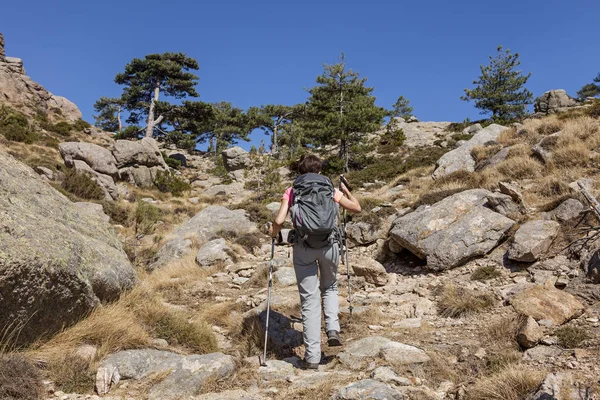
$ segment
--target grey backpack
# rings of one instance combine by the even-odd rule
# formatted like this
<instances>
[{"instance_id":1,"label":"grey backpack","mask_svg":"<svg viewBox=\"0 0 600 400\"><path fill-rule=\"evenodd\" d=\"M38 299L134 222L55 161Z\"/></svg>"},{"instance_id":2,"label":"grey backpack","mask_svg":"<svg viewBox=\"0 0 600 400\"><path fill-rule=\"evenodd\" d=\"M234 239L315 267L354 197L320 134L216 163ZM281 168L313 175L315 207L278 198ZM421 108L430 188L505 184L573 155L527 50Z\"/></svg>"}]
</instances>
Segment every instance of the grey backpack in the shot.
<instances>
[{"instance_id":1,"label":"grey backpack","mask_svg":"<svg viewBox=\"0 0 600 400\"><path fill-rule=\"evenodd\" d=\"M334 200L334 196L335 190L333 184L329 178L315 173L308 173L297 177L293 184L293 200L290 211L297 239L312 248L321 248L331 243L335 238L337 232L336 223L338 216L338 206Z\"/></svg>"}]
</instances>

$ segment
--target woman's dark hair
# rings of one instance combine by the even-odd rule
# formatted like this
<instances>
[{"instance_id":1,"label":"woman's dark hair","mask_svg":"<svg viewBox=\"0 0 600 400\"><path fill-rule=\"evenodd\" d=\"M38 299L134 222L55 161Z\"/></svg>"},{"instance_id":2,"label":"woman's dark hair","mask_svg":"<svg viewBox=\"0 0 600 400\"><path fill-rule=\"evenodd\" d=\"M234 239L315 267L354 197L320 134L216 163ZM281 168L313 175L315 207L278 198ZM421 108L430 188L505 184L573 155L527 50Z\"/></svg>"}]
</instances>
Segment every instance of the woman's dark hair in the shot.
<instances>
[{"instance_id":1,"label":"woman's dark hair","mask_svg":"<svg viewBox=\"0 0 600 400\"><path fill-rule=\"evenodd\" d=\"M303 155L300 159L298 167L300 174L313 173L320 173L322 169L322 163L321 159L317 156L313 155Z\"/></svg>"}]
</instances>

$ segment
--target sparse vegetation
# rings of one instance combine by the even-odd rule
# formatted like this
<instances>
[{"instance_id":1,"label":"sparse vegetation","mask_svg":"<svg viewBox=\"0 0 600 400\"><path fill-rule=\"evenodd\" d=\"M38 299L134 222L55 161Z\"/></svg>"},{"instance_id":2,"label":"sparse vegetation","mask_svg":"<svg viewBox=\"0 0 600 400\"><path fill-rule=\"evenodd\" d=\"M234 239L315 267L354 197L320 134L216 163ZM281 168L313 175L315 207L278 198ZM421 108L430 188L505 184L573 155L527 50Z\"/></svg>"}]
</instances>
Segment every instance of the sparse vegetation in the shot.
<instances>
[{"instance_id":1,"label":"sparse vegetation","mask_svg":"<svg viewBox=\"0 0 600 400\"><path fill-rule=\"evenodd\" d=\"M158 171L154 183L158 190L166 193L170 193L174 196L182 196L184 192L191 190L190 185L182 180L178 177L171 171Z\"/></svg>"},{"instance_id":2,"label":"sparse vegetation","mask_svg":"<svg viewBox=\"0 0 600 400\"><path fill-rule=\"evenodd\" d=\"M490 376L479 379L475 384L468 392L468 400L519 400L523 399L539 386L544 376L540 371L523 366L512 365Z\"/></svg>"},{"instance_id":3,"label":"sparse vegetation","mask_svg":"<svg viewBox=\"0 0 600 400\"><path fill-rule=\"evenodd\" d=\"M97 183L85 173L80 173L73 169L68 169L65 174L65 178L61 184L62 189L82 199L99 200L105 199L104 193Z\"/></svg>"},{"instance_id":4,"label":"sparse vegetation","mask_svg":"<svg viewBox=\"0 0 600 400\"><path fill-rule=\"evenodd\" d=\"M93 372L89 370L89 362L81 357L73 353L66 353L63 356L51 361L47 368L49 377L54 383L57 388L67 393L89 393L93 392L94 384Z\"/></svg>"},{"instance_id":5,"label":"sparse vegetation","mask_svg":"<svg viewBox=\"0 0 600 400\"><path fill-rule=\"evenodd\" d=\"M1 132L8 141L21 142L28 144L33 143L38 136L33 132L27 117L23 114L14 110L7 106L0 106L0 134Z\"/></svg>"},{"instance_id":6,"label":"sparse vegetation","mask_svg":"<svg viewBox=\"0 0 600 400\"><path fill-rule=\"evenodd\" d=\"M590 338L590 335L584 328L572 325L566 325L557 329L555 333L559 340L559 343L562 347L571 349L581 347L584 342Z\"/></svg>"},{"instance_id":7,"label":"sparse vegetation","mask_svg":"<svg viewBox=\"0 0 600 400\"><path fill-rule=\"evenodd\" d=\"M13 400L33 400L42 399L43 389L42 378L38 369L25 357L16 353L8 353L6 354L0 354L0 399Z\"/></svg>"},{"instance_id":8,"label":"sparse vegetation","mask_svg":"<svg viewBox=\"0 0 600 400\"><path fill-rule=\"evenodd\" d=\"M466 315L483 311L488 309L494 306L495 300L492 294L488 293L479 293L463 287L459 287L452 284L446 284L439 289L437 305L439 314L444 317L458 318Z\"/></svg>"},{"instance_id":9,"label":"sparse vegetation","mask_svg":"<svg viewBox=\"0 0 600 400\"><path fill-rule=\"evenodd\" d=\"M501 272L493 266L481 266L474 271L471 276L471 280L480 281L484 281L493 279L501 276Z\"/></svg>"}]
</instances>

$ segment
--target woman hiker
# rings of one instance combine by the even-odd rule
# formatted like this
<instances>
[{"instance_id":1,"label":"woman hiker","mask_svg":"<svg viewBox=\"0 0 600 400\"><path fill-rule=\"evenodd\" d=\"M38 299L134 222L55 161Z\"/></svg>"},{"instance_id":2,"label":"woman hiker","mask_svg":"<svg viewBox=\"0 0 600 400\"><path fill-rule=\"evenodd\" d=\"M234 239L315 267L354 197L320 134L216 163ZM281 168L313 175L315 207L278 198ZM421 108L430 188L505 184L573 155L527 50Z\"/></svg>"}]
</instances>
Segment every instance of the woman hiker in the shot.
<instances>
[{"instance_id":1,"label":"woman hiker","mask_svg":"<svg viewBox=\"0 0 600 400\"><path fill-rule=\"evenodd\" d=\"M330 179L320 174L322 167L322 160L314 155L307 155L300 159L299 168L300 176L294 181L294 185L286 190L282 198L280 208L272 226L272 236L277 238L289 210L294 224L293 261L301 303L304 343L306 348L305 352L304 367L310 369L317 369L321 359L321 297L323 301L328 346L341 346L338 314L339 308L338 299L337 274L339 259L339 233L337 229L339 219L338 205L351 212L357 213L362 210L358 201L342 182L339 189L335 189Z\"/></svg>"}]
</instances>

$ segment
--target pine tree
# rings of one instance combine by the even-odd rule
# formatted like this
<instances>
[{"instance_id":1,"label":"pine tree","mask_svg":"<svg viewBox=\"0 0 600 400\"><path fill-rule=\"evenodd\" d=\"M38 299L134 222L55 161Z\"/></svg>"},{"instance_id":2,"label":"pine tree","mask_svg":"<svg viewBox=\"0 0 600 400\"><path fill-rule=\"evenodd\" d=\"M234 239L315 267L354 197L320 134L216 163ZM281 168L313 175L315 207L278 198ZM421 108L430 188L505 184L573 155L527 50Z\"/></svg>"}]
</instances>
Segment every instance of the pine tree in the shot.
<instances>
[{"instance_id":1,"label":"pine tree","mask_svg":"<svg viewBox=\"0 0 600 400\"><path fill-rule=\"evenodd\" d=\"M267 134L271 135L271 153L274 154L278 152L278 147L279 133L286 124L291 124L294 114L298 112L298 106L272 105L265 105L260 107L252 107L248 109L247 114L251 121L252 125L263 130Z\"/></svg>"},{"instance_id":2,"label":"pine tree","mask_svg":"<svg viewBox=\"0 0 600 400\"><path fill-rule=\"evenodd\" d=\"M351 146L362 141L366 135L379 129L386 113L384 109L375 105L375 97L371 94L374 89L365 86L366 78L360 78L358 73L346 68L345 56L343 52L339 63L331 65L324 64L324 73L316 79L317 85L309 90L310 96L307 103L306 115L301 122L305 131L310 133L313 143L318 146L337 145L339 157L342 161L344 170L348 171Z\"/></svg>"},{"instance_id":3,"label":"pine tree","mask_svg":"<svg viewBox=\"0 0 600 400\"><path fill-rule=\"evenodd\" d=\"M498 121L505 122L524 117L526 113L526 105L533 103L533 94L524 87L531 74L524 75L521 71L514 70L520 65L518 53L512 54L507 48L504 52L502 46L498 46L496 57L490 56L490 64L486 66L480 65L481 74L479 78L472 83L478 86L473 89L464 89L465 95L461 96L461 100L468 101L474 100L476 108L482 109L481 114L492 113L492 119Z\"/></svg>"},{"instance_id":4,"label":"pine tree","mask_svg":"<svg viewBox=\"0 0 600 400\"><path fill-rule=\"evenodd\" d=\"M151 54L142 59L136 58L126 65L125 72L117 74L115 78L116 83L125 86L122 98L130 115L127 122L135 124L146 118L146 124L145 137L153 137L155 128L163 119L165 115L160 115L155 119L156 104L162 91L164 95L180 99L187 96L198 97L195 86L199 77L187 71L199 69L198 62L182 53L167 53L160 54Z\"/></svg>"},{"instance_id":5,"label":"pine tree","mask_svg":"<svg viewBox=\"0 0 600 400\"><path fill-rule=\"evenodd\" d=\"M600 95L600 72L593 81L595 83L590 83L583 86L577 93L577 94L580 99L584 99L588 97L595 97L599 95Z\"/></svg>"},{"instance_id":6,"label":"pine tree","mask_svg":"<svg viewBox=\"0 0 600 400\"><path fill-rule=\"evenodd\" d=\"M399 96L399 97L392 107L392 109L390 112L390 117L395 118L399 117L405 119L409 118L412 114L413 110L413 107L409 105L409 100L403 96Z\"/></svg>"},{"instance_id":7,"label":"pine tree","mask_svg":"<svg viewBox=\"0 0 600 400\"><path fill-rule=\"evenodd\" d=\"M113 132L118 132L122 131L121 115L122 109L124 103L122 99L116 98L101 97L94 105L94 109L97 115L94 115L95 122L95 126L106 131Z\"/></svg>"}]
</instances>

